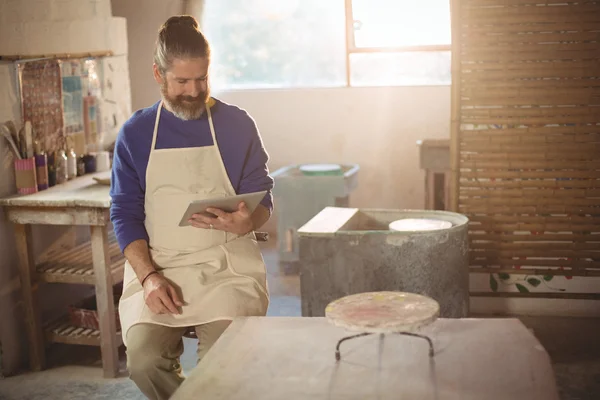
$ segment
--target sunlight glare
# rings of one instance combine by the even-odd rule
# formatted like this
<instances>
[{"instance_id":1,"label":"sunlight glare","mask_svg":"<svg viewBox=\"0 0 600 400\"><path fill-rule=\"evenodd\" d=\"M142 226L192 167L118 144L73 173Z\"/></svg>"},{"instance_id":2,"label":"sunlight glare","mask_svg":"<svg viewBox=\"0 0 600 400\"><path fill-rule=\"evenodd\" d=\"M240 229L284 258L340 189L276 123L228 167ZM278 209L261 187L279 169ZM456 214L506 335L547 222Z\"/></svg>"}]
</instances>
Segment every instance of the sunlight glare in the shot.
<instances>
[{"instance_id":1,"label":"sunlight glare","mask_svg":"<svg viewBox=\"0 0 600 400\"><path fill-rule=\"evenodd\" d=\"M360 28L355 31L356 47L390 47L432 45L449 45L451 36L449 12L449 0L353 0L353 13L354 19L360 21Z\"/></svg>"}]
</instances>

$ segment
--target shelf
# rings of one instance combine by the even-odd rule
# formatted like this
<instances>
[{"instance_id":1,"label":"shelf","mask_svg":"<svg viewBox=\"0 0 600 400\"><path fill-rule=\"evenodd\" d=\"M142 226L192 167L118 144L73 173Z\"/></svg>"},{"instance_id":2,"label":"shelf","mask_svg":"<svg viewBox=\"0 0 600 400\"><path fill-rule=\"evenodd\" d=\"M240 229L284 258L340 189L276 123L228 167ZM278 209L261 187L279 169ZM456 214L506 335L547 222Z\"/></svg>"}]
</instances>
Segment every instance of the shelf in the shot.
<instances>
[{"instance_id":1,"label":"shelf","mask_svg":"<svg viewBox=\"0 0 600 400\"><path fill-rule=\"evenodd\" d=\"M73 248L52 256L47 260L37 266L38 279L44 282L55 283L89 284L95 285L95 277L93 267L91 242L87 242ZM110 270L114 284L122 281L125 259L121 252L113 232L111 230L108 235L110 263Z\"/></svg>"},{"instance_id":2,"label":"shelf","mask_svg":"<svg viewBox=\"0 0 600 400\"><path fill-rule=\"evenodd\" d=\"M100 346L101 342L100 330L77 327L71 324L68 316L66 316L48 325L44 328L46 340L52 343L58 343L84 345L95 346ZM122 338L120 330L117 334L117 346L122 345Z\"/></svg>"}]
</instances>

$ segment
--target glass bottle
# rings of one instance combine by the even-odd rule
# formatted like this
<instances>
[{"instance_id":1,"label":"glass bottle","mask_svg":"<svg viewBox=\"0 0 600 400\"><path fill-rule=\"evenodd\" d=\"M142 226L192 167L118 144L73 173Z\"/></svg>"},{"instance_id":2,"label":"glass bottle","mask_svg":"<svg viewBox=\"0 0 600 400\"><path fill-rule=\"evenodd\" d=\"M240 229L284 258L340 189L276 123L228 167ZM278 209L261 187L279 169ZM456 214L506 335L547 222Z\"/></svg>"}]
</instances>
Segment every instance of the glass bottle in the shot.
<instances>
[{"instance_id":1,"label":"glass bottle","mask_svg":"<svg viewBox=\"0 0 600 400\"><path fill-rule=\"evenodd\" d=\"M55 163L56 163L56 183L59 184L66 182L68 179L68 160L65 151L61 149L57 151Z\"/></svg>"},{"instance_id":2,"label":"glass bottle","mask_svg":"<svg viewBox=\"0 0 600 400\"><path fill-rule=\"evenodd\" d=\"M68 179L72 179L76 177L77 175L77 157L75 153L73 148L71 148L67 153L67 171Z\"/></svg>"}]
</instances>

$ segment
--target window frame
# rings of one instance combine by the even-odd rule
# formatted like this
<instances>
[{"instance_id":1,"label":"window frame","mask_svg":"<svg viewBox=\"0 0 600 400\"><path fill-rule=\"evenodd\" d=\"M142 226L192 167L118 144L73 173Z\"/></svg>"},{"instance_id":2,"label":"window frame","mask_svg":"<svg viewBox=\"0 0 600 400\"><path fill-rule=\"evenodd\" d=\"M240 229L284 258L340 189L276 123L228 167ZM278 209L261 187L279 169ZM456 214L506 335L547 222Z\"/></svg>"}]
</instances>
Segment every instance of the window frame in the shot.
<instances>
[{"instance_id":1,"label":"window frame","mask_svg":"<svg viewBox=\"0 0 600 400\"><path fill-rule=\"evenodd\" d=\"M344 0L345 4L345 16L346 38L346 87L356 87L351 84L351 75L352 71L351 66L351 54L372 53L393 53L416 52L432 52L451 51L451 44L445 45L427 45L415 46L385 47L360 47L356 46L354 25L356 21L353 14L353 0Z\"/></svg>"}]
</instances>

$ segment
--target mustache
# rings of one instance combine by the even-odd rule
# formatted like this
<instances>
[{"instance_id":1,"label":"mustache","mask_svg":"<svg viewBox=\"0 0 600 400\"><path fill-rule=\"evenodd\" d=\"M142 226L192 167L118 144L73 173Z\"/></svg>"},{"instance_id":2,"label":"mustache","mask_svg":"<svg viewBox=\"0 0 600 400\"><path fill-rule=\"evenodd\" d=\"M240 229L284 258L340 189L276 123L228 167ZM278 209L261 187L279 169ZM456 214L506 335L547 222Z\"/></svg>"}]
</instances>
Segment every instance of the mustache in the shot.
<instances>
[{"instance_id":1,"label":"mustache","mask_svg":"<svg viewBox=\"0 0 600 400\"><path fill-rule=\"evenodd\" d=\"M183 95L177 96L177 99L181 101L196 102L204 102L205 100L205 95L204 93L197 96L196 97L190 96L185 96Z\"/></svg>"}]
</instances>

